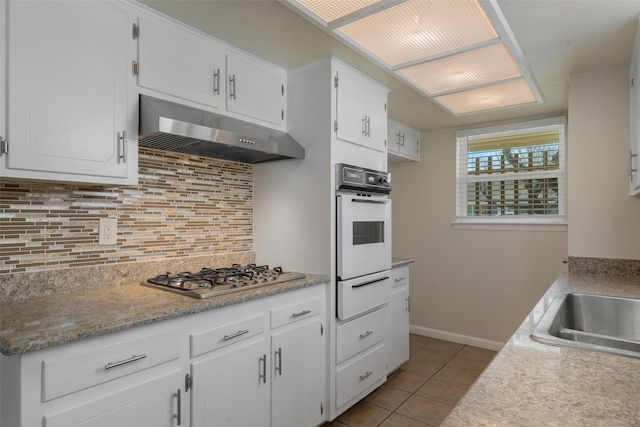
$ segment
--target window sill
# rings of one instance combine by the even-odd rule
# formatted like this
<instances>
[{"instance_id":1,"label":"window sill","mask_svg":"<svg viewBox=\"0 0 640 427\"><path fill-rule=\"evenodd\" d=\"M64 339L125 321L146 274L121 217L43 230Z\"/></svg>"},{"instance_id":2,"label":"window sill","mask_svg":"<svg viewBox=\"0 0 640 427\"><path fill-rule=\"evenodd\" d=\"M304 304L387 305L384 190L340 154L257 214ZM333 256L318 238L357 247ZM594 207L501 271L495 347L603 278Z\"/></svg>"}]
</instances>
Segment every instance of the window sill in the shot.
<instances>
[{"instance_id":1,"label":"window sill","mask_svg":"<svg viewBox=\"0 0 640 427\"><path fill-rule=\"evenodd\" d=\"M478 230L501 231L531 231L554 232L566 232L568 229L568 225L563 218L555 219L534 219L536 220L517 218L492 217L490 218L457 218L452 224L453 230Z\"/></svg>"}]
</instances>

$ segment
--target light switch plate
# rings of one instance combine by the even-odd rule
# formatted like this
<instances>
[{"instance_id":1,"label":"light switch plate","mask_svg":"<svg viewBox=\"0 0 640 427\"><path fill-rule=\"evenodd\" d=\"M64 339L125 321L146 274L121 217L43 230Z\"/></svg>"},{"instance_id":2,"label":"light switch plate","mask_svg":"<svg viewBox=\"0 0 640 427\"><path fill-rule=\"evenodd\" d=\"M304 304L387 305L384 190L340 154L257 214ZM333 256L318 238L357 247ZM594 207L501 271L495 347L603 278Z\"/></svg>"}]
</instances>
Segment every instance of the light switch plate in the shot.
<instances>
[{"instance_id":1,"label":"light switch plate","mask_svg":"<svg viewBox=\"0 0 640 427\"><path fill-rule=\"evenodd\" d=\"M117 219L113 218L101 218L99 221L99 245L115 245L117 242Z\"/></svg>"}]
</instances>

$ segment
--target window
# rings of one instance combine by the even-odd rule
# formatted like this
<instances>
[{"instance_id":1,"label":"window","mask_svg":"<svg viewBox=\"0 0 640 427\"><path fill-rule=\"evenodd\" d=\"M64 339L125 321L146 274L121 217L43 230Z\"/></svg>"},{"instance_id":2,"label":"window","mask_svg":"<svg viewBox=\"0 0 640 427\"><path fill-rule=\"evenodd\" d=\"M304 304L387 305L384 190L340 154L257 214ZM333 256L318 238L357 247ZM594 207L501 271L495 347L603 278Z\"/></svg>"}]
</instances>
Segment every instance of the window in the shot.
<instances>
[{"instance_id":1,"label":"window","mask_svg":"<svg viewBox=\"0 0 640 427\"><path fill-rule=\"evenodd\" d=\"M497 225L516 228L524 228L528 225L543 225L564 224L564 179L565 117L494 127L461 131L456 133L457 143L457 206L456 225L472 224Z\"/></svg>"}]
</instances>

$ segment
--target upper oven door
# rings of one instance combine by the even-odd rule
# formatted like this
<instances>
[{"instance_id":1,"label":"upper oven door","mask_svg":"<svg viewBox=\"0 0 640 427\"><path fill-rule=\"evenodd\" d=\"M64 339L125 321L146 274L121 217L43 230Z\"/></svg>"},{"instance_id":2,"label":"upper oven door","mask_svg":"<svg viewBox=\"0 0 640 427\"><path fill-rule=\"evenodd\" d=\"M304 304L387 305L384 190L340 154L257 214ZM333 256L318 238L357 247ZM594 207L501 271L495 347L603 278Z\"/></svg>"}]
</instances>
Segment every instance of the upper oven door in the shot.
<instances>
[{"instance_id":1,"label":"upper oven door","mask_svg":"<svg viewBox=\"0 0 640 427\"><path fill-rule=\"evenodd\" d=\"M339 195L337 200L337 276L343 280L391 269L391 201L385 197L367 197L352 195Z\"/></svg>"}]
</instances>

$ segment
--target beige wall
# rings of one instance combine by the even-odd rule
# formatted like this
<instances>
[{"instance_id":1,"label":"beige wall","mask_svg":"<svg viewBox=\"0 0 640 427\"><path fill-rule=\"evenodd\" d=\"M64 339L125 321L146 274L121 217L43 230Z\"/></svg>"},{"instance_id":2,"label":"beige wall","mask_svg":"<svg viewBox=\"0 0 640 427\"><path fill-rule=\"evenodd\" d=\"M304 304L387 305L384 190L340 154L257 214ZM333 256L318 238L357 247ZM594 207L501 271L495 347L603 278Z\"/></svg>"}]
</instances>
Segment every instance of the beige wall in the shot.
<instances>
[{"instance_id":1,"label":"beige wall","mask_svg":"<svg viewBox=\"0 0 640 427\"><path fill-rule=\"evenodd\" d=\"M568 129L570 142L568 151L569 165L569 231L568 236L570 256L632 259L640 259L640 197L628 197L628 182L627 172L629 141L629 104L628 67L618 67L574 75L570 77Z\"/></svg>"},{"instance_id":2,"label":"beige wall","mask_svg":"<svg viewBox=\"0 0 640 427\"><path fill-rule=\"evenodd\" d=\"M562 270L566 268L562 262L567 256L567 232L453 230L451 224L455 217L455 168L456 146L454 128L423 133L422 163L392 164L393 182L393 246L394 256L414 258L416 263L411 264L411 326L429 332L440 331L445 338L465 341L466 337L493 342L506 342L544 292Z\"/></svg>"}]
</instances>

